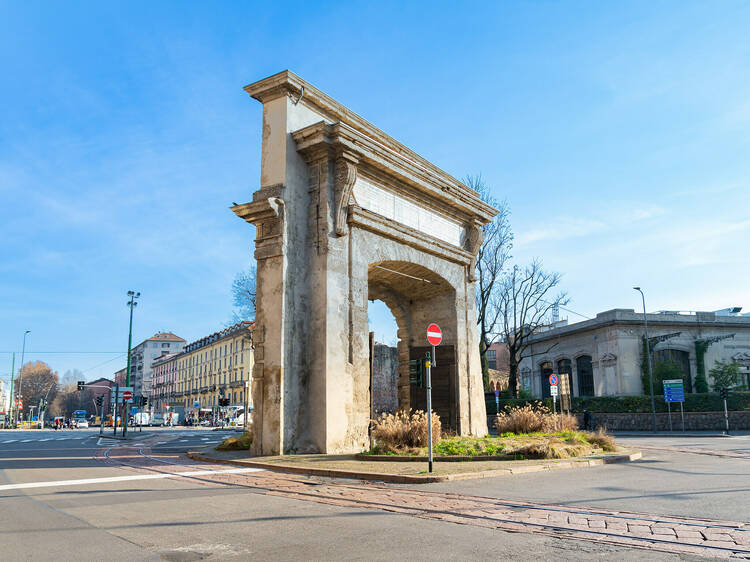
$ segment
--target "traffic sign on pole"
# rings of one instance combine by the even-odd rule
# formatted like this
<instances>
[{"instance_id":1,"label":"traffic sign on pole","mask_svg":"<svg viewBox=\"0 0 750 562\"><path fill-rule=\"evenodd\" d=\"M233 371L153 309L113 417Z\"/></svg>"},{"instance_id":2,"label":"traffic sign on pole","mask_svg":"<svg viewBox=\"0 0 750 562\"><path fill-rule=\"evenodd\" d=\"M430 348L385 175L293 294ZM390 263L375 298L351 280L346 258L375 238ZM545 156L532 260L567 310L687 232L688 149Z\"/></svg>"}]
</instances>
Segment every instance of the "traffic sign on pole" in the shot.
<instances>
[{"instance_id":1,"label":"traffic sign on pole","mask_svg":"<svg viewBox=\"0 0 750 562\"><path fill-rule=\"evenodd\" d=\"M122 392L122 397L123 401L131 401L133 397L133 395L132 391L128 390Z\"/></svg>"},{"instance_id":2,"label":"traffic sign on pole","mask_svg":"<svg viewBox=\"0 0 750 562\"><path fill-rule=\"evenodd\" d=\"M428 341L431 345L436 346L440 344L442 340L442 332L440 328L437 324L433 323L427 327L427 337Z\"/></svg>"},{"instance_id":3,"label":"traffic sign on pole","mask_svg":"<svg viewBox=\"0 0 750 562\"><path fill-rule=\"evenodd\" d=\"M549 382L551 386L557 386L558 382L558 378L556 374L551 374L549 377Z\"/></svg>"}]
</instances>

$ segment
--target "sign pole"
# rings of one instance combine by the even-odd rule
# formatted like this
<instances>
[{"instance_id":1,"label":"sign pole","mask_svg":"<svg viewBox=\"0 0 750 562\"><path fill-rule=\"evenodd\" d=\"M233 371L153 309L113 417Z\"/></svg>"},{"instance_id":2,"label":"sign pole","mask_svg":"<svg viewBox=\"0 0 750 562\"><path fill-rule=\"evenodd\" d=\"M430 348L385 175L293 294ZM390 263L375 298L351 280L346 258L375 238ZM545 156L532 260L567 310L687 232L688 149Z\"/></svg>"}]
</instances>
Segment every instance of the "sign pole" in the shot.
<instances>
[{"instance_id":1,"label":"sign pole","mask_svg":"<svg viewBox=\"0 0 750 562\"><path fill-rule=\"evenodd\" d=\"M116 436L117 412L117 408L119 397L119 383L116 383L115 388L115 394L113 410L113 436Z\"/></svg>"},{"instance_id":2,"label":"sign pole","mask_svg":"<svg viewBox=\"0 0 750 562\"><path fill-rule=\"evenodd\" d=\"M685 431L684 412L683 407L683 402L680 402L681 421L682 429L683 434Z\"/></svg>"},{"instance_id":3,"label":"sign pole","mask_svg":"<svg viewBox=\"0 0 750 562\"><path fill-rule=\"evenodd\" d=\"M431 474L433 471L433 455L432 432L432 411L431 388L431 358L429 353L427 354L426 369L427 401L428 419L428 470Z\"/></svg>"},{"instance_id":4,"label":"sign pole","mask_svg":"<svg viewBox=\"0 0 750 562\"><path fill-rule=\"evenodd\" d=\"M725 421L726 431L726 435L729 435L730 430L729 427L729 420L728 415L727 402L726 398L724 398L723 403L724 407Z\"/></svg>"},{"instance_id":5,"label":"sign pole","mask_svg":"<svg viewBox=\"0 0 750 562\"><path fill-rule=\"evenodd\" d=\"M432 423L432 408L431 385L431 369L433 365L433 361L436 357L436 346L440 344L442 340L442 331L437 324L432 323L427 326L427 338L428 342L432 347L432 355L428 351L425 363L426 371L427 401L428 440L428 469L431 474L433 471L433 446Z\"/></svg>"},{"instance_id":6,"label":"sign pole","mask_svg":"<svg viewBox=\"0 0 750 562\"><path fill-rule=\"evenodd\" d=\"M673 432L672 420L671 415L671 403L669 400L667 403L668 407L668 411L669 427L670 432Z\"/></svg>"}]
</instances>

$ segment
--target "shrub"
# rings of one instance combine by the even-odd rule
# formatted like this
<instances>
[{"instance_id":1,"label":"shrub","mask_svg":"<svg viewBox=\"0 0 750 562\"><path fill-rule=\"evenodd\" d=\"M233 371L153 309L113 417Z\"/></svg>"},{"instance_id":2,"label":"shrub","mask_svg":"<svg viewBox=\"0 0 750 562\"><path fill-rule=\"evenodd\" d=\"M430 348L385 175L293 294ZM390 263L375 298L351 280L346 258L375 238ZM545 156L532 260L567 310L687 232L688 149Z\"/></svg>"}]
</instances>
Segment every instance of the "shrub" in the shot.
<instances>
[{"instance_id":1,"label":"shrub","mask_svg":"<svg viewBox=\"0 0 750 562\"><path fill-rule=\"evenodd\" d=\"M249 431L242 434L238 437L230 437L222 441L216 448L218 450L249 450L253 440L252 432Z\"/></svg>"},{"instance_id":2,"label":"shrub","mask_svg":"<svg viewBox=\"0 0 750 562\"><path fill-rule=\"evenodd\" d=\"M610 435L606 433L603 429L600 429L595 433L588 434L588 439L589 443L599 446L603 450L607 452L612 452L616 450L615 439Z\"/></svg>"},{"instance_id":3,"label":"shrub","mask_svg":"<svg viewBox=\"0 0 750 562\"><path fill-rule=\"evenodd\" d=\"M524 406L508 407L496 417L496 427L499 434L510 433L528 433L560 431L578 430L578 423L575 416L564 414L554 414L545 406L538 402L534 405L528 404Z\"/></svg>"},{"instance_id":4,"label":"shrub","mask_svg":"<svg viewBox=\"0 0 750 562\"><path fill-rule=\"evenodd\" d=\"M624 396L571 397L571 411L582 413L585 409L593 413L651 413L651 401L649 395ZM723 411L723 404L718 393L685 393L684 412L696 412ZM733 390L729 395L728 408L732 411L750 411L750 392ZM517 399L507 400L500 400L501 410L513 407L541 403L551 410L552 404L551 399L538 400L534 401ZM657 412L667 412L667 406L660 395L656 395L655 405ZM495 411L494 394L491 401L487 401L488 407L487 411L491 416Z\"/></svg>"},{"instance_id":5,"label":"shrub","mask_svg":"<svg viewBox=\"0 0 750 562\"><path fill-rule=\"evenodd\" d=\"M375 449L380 452L403 452L413 449L427 447L428 443L428 428L427 413L422 411L401 411L394 414L384 413L372 422L373 426L372 433L375 440ZM437 444L441 437L441 423L438 415L433 412L432 419L433 445Z\"/></svg>"},{"instance_id":6,"label":"shrub","mask_svg":"<svg viewBox=\"0 0 750 562\"><path fill-rule=\"evenodd\" d=\"M709 372L710 377L713 379L713 390L718 392L722 388L732 387L736 385L740 382L740 364L736 362L729 363L721 361L716 361L714 367Z\"/></svg>"}]
</instances>

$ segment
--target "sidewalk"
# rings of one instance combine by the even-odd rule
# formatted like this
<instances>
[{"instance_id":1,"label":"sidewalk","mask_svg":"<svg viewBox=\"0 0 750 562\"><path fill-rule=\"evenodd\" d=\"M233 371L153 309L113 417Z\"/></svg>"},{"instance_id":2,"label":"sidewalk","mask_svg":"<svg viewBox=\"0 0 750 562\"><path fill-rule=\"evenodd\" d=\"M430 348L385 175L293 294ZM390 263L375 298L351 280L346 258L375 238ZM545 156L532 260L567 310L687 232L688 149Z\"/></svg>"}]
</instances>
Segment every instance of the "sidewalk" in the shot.
<instances>
[{"instance_id":1,"label":"sidewalk","mask_svg":"<svg viewBox=\"0 0 750 562\"><path fill-rule=\"evenodd\" d=\"M652 431L608 431L612 436L643 437L727 437L750 436L750 431L744 430L730 431L729 435L724 434L724 432L719 430L697 431L689 431L683 432L676 429L672 432L666 431L650 432Z\"/></svg>"}]
</instances>

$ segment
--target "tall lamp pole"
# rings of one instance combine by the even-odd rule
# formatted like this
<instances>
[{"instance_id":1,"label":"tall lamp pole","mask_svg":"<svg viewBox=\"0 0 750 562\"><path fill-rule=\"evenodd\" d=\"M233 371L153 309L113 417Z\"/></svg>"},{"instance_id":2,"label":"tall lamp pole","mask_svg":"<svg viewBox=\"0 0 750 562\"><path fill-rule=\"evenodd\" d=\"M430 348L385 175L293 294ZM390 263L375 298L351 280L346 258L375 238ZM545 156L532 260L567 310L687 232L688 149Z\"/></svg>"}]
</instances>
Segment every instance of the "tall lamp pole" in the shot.
<instances>
[{"instance_id":1,"label":"tall lamp pole","mask_svg":"<svg viewBox=\"0 0 750 562\"><path fill-rule=\"evenodd\" d=\"M21 361L19 372L19 381L18 388L16 393L20 396L21 400L23 398L22 391L22 371L24 362L25 350L26 337L30 330L26 330L24 334ZM17 417L18 414L22 415L22 410L19 412L17 407Z\"/></svg>"},{"instance_id":2,"label":"tall lamp pole","mask_svg":"<svg viewBox=\"0 0 750 562\"><path fill-rule=\"evenodd\" d=\"M127 294L131 299L125 304L130 308L129 329L127 360L126 377L125 386L129 388L130 384L131 358L132 334L133 310L137 305L136 299L140 298L140 292L135 292L131 290ZM122 430L123 438L127 432L127 410L124 402L123 403Z\"/></svg>"},{"instance_id":3,"label":"tall lamp pole","mask_svg":"<svg viewBox=\"0 0 750 562\"><path fill-rule=\"evenodd\" d=\"M15 428L15 414L14 410L15 402L14 390L15 368L15 352L12 355L12 365L10 383L10 404L7 418L8 422L11 426Z\"/></svg>"},{"instance_id":4,"label":"tall lamp pole","mask_svg":"<svg viewBox=\"0 0 750 562\"><path fill-rule=\"evenodd\" d=\"M633 287L633 289L639 291L642 297L643 311L643 317L645 333L646 353L647 365L649 380L651 400L652 420L652 427L654 434L656 431L656 421L655 402L652 371L649 339L648 332L646 311L644 294L640 287Z\"/></svg>"}]
</instances>

